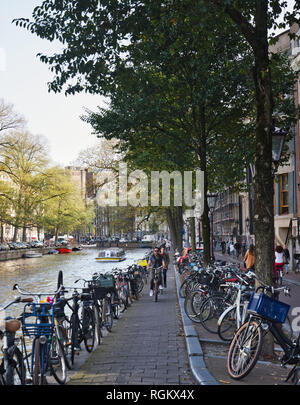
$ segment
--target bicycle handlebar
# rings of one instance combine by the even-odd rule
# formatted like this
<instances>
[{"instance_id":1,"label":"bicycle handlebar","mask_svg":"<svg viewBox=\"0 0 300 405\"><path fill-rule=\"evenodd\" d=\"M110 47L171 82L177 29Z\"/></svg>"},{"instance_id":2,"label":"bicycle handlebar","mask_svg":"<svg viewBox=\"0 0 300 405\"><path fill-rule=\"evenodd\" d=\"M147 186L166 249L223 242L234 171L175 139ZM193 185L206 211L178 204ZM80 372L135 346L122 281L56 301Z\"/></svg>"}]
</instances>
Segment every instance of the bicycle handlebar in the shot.
<instances>
[{"instance_id":1,"label":"bicycle handlebar","mask_svg":"<svg viewBox=\"0 0 300 405\"><path fill-rule=\"evenodd\" d=\"M0 308L0 311L4 311L6 309L10 306L16 303L20 303L31 302L34 300L31 298L23 298L19 296L15 298L16 299L12 301L5 305L4 307Z\"/></svg>"},{"instance_id":2,"label":"bicycle handlebar","mask_svg":"<svg viewBox=\"0 0 300 405\"><path fill-rule=\"evenodd\" d=\"M50 295L56 295L60 293L64 288L63 285L60 286L58 290L57 290L53 293L54 292L48 293L34 293L23 290L17 285L19 284L14 284L13 289L13 290L17 290L21 295L31 295L41 297L39 296L45 295L49 296Z\"/></svg>"}]
</instances>

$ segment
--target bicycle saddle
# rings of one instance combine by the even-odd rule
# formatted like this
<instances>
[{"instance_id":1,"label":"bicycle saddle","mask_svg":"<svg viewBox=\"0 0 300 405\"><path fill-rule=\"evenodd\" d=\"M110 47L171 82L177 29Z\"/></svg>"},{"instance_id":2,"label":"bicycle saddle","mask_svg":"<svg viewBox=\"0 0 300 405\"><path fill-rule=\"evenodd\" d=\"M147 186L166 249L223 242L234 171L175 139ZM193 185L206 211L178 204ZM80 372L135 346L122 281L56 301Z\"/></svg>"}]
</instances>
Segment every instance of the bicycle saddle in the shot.
<instances>
[{"instance_id":1,"label":"bicycle saddle","mask_svg":"<svg viewBox=\"0 0 300 405\"><path fill-rule=\"evenodd\" d=\"M5 321L5 325L6 331L11 332L9 333L14 333L21 328L21 322L19 320L15 319L10 319Z\"/></svg>"}]
</instances>

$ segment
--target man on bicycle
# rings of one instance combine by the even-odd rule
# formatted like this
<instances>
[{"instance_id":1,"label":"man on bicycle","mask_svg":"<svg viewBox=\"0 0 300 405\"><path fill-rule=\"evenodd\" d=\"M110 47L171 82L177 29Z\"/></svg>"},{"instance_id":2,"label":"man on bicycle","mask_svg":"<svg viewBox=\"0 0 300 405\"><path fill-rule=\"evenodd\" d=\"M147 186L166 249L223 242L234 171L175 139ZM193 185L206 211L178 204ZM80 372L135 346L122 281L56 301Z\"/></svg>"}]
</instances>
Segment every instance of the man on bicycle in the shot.
<instances>
[{"instance_id":1,"label":"man on bicycle","mask_svg":"<svg viewBox=\"0 0 300 405\"><path fill-rule=\"evenodd\" d=\"M151 255L150 255L147 266L147 270L151 269L151 273L150 292L150 296L153 296L154 282L154 269L162 266L165 270L166 266L165 259L160 255L159 248L155 246L154 251ZM159 275L158 283L159 285L159 289L163 290L162 281L162 275L160 270Z\"/></svg>"}]
</instances>

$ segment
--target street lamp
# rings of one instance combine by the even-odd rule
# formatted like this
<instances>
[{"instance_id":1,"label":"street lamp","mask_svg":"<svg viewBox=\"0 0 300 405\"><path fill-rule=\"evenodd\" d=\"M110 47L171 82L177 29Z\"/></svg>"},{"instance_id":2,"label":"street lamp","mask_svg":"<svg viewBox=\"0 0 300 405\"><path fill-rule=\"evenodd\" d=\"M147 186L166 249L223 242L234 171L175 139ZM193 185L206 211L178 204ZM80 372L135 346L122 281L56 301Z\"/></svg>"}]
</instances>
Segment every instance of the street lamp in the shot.
<instances>
[{"instance_id":1,"label":"street lamp","mask_svg":"<svg viewBox=\"0 0 300 405\"><path fill-rule=\"evenodd\" d=\"M247 242L247 246L249 246L249 231L250 221L248 217L245 219L246 230Z\"/></svg>"},{"instance_id":2,"label":"street lamp","mask_svg":"<svg viewBox=\"0 0 300 405\"><path fill-rule=\"evenodd\" d=\"M283 131L280 127L276 126L277 121L274 117L272 120L272 160L275 165L276 170L277 170L281 156L283 149L285 138L288 132L284 130ZM251 163L250 166L251 173L253 178L255 174L255 167L253 163Z\"/></svg>"},{"instance_id":3,"label":"street lamp","mask_svg":"<svg viewBox=\"0 0 300 405\"><path fill-rule=\"evenodd\" d=\"M213 213L215 209L217 198L218 194L211 194L207 195L207 201L209 209L211 216L211 257L214 261L215 259L214 255L213 238Z\"/></svg>"},{"instance_id":4,"label":"street lamp","mask_svg":"<svg viewBox=\"0 0 300 405\"><path fill-rule=\"evenodd\" d=\"M280 160L285 140L285 136L287 135L287 132L278 127L276 127L275 120L273 120L272 141L272 159L274 163L278 165L279 160Z\"/></svg>"}]
</instances>

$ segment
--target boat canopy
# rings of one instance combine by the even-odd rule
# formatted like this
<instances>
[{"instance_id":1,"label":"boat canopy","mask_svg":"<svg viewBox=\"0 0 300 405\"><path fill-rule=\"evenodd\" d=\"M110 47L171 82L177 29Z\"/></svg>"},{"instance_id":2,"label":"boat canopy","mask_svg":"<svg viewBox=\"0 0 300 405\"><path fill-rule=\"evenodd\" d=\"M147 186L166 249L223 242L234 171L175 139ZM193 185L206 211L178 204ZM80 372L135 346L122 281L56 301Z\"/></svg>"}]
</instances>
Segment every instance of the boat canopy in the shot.
<instances>
[{"instance_id":1,"label":"boat canopy","mask_svg":"<svg viewBox=\"0 0 300 405\"><path fill-rule=\"evenodd\" d=\"M115 248L111 249L104 249L99 251L99 253L98 257L101 258L101 257L103 258L108 257L106 258L113 257L121 257L125 255L125 251L123 249L119 248Z\"/></svg>"}]
</instances>

